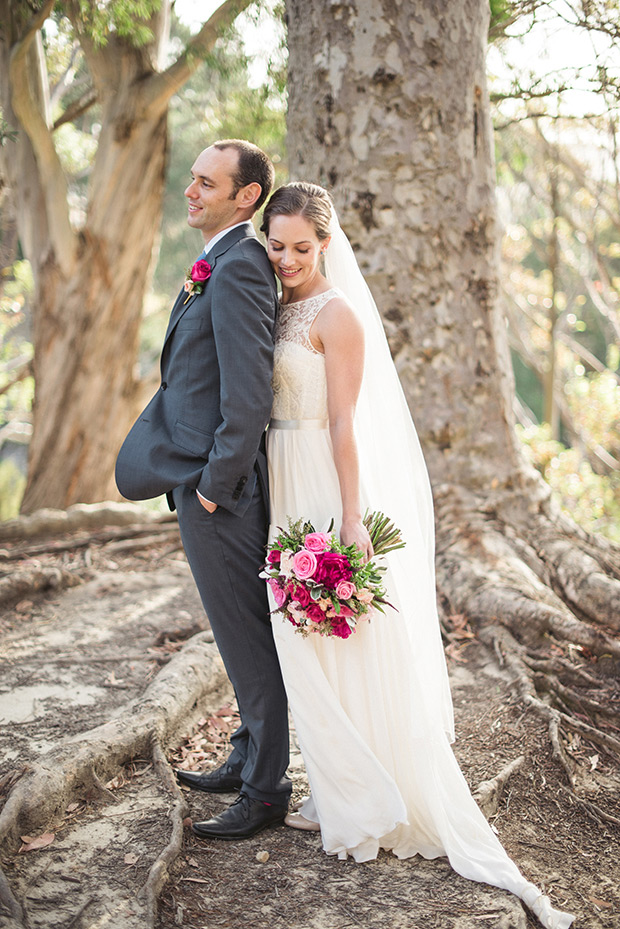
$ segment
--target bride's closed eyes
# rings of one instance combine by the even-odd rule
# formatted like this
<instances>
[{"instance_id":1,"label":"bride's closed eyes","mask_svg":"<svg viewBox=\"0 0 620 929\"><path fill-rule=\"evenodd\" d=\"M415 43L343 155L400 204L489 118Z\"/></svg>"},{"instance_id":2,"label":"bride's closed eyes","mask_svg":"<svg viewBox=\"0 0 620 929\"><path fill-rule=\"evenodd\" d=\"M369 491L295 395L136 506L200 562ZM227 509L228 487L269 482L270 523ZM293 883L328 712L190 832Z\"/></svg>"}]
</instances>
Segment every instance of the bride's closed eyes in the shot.
<instances>
[{"instance_id":1,"label":"bride's closed eyes","mask_svg":"<svg viewBox=\"0 0 620 929\"><path fill-rule=\"evenodd\" d=\"M283 246L277 246L270 243L269 247L271 251L278 252L283 251ZM306 254L311 250L308 248L302 249L302 248L295 249L301 254Z\"/></svg>"}]
</instances>

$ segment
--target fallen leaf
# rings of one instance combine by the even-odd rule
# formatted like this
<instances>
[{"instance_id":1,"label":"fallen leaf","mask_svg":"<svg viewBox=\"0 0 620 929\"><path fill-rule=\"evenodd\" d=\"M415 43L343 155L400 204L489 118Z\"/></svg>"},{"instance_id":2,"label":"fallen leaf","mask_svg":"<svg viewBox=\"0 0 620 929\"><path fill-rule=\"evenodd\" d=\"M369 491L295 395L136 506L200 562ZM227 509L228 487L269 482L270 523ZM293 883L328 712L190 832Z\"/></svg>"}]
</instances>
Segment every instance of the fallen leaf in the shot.
<instances>
[{"instance_id":1,"label":"fallen leaf","mask_svg":"<svg viewBox=\"0 0 620 929\"><path fill-rule=\"evenodd\" d=\"M73 812L79 808L80 804L77 802L73 802L66 808L66 812L69 813Z\"/></svg>"},{"instance_id":2,"label":"fallen leaf","mask_svg":"<svg viewBox=\"0 0 620 929\"><path fill-rule=\"evenodd\" d=\"M589 756L589 760L591 765L591 769L592 771L596 769L599 761L599 755L597 754L593 754L595 755Z\"/></svg>"},{"instance_id":3,"label":"fallen leaf","mask_svg":"<svg viewBox=\"0 0 620 929\"><path fill-rule=\"evenodd\" d=\"M268 851L263 850L256 853L256 860L261 863L265 863L269 860L270 856Z\"/></svg>"},{"instance_id":4,"label":"fallen leaf","mask_svg":"<svg viewBox=\"0 0 620 929\"><path fill-rule=\"evenodd\" d=\"M18 603L15 607L16 612L23 613L28 612L34 605L33 601L27 600L23 600Z\"/></svg>"},{"instance_id":5,"label":"fallen leaf","mask_svg":"<svg viewBox=\"0 0 620 929\"><path fill-rule=\"evenodd\" d=\"M180 879L183 881L195 883L206 884L210 882L206 879L190 877L184 877Z\"/></svg>"},{"instance_id":6,"label":"fallen leaf","mask_svg":"<svg viewBox=\"0 0 620 929\"><path fill-rule=\"evenodd\" d=\"M45 833L37 837L25 836L20 837L23 843L19 850L20 853L43 848L51 844L55 838L55 834L51 833Z\"/></svg>"},{"instance_id":7,"label":"fallen leaf","mask_svg":"<svg viewBox=\"0 0 620 929\"><path fill-rule=\"evenodd\" d=\"M140 856L134 853L129 853L124 856L124 863L130 865L135 864L139 860Z\"/></svg>"},{"instance_id":8,"label":"fallen leaf","mask_svg":"<svg viewBox=\"0 0 620 929\"><path fill-rule=\"evenodd\" d=\"M601 908L610 908L614 905L612 903L602 900L593 896L589 896L590 901L594 903L597 906Z\"/></svg>"}]
</instances>

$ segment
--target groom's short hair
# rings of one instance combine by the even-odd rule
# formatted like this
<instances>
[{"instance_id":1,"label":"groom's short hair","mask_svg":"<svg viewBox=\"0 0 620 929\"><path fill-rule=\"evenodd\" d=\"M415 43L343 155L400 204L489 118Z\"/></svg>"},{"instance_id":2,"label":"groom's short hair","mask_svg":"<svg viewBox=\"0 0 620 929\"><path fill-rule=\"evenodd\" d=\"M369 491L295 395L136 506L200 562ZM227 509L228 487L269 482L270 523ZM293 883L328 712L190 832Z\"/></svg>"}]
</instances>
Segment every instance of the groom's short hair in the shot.
<instances>
[{"instance_id":1,"label":"groom's short hair","mask_svg":"<svg viewBox=\"0 0 620 929\"><path fill-rule=\"evenodd\" d=\"M273 164L265 152L252 143L244 140L234 139L226 139L213 143L213 147L220 150L232 148L238 152L238 167L232 178L233 184L233 189L230 199L234 199L241 188L251 183L258 183L261 187L261 194L254 206L255 212L261 207L269 195L273 186L275 175Z\"/></svg>"}]
</instances>

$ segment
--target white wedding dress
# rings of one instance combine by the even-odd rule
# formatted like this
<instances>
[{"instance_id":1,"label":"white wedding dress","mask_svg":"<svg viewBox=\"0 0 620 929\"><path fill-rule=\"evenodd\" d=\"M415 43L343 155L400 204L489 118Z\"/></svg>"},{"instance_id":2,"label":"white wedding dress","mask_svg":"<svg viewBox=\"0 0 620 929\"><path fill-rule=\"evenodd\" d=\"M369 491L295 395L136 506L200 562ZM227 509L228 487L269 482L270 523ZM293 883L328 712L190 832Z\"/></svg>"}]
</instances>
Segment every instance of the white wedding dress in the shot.
<instances>
[{"instance_id":1,"label":"white wedding dress","mask_svg":"<svg viewBox=\"0 0 620 929\"><path fill-rule=\"evenodd\" d=\"M428 693L423 664L405 620L405 610L425 609L415 590L403 589L403 572L387 571L388 598L397 609L359 624L356 632L346 640L316 635L300 636L282 614L273 615L274 634L290 706L312 793L300 811L304 817L320 824L323 847L328 854L365 861L376 857L380 848L391 850L398 858L447 856L454 870L465 877L512 891L524 900L548 929L568 929L574 917L552 910L548 899L522 876L501 845L473 799L441 725L429 725ZM309 338L310 328L321 308L339 292L333 289L311 299L281 306L277 324L274 366L274 406L267 438L271 503L270 540L288 526L288 517L310 519L317 531L326 530L333 517L337 530L341 517L341 502L327 419L327 393L324 356L313 348ZM377 507L365 492L362 479L362 506ZM386 514L399 525L398 511ZM387 563L400 556L397 551L387 556Z\"/></svg>"}]
</instances>

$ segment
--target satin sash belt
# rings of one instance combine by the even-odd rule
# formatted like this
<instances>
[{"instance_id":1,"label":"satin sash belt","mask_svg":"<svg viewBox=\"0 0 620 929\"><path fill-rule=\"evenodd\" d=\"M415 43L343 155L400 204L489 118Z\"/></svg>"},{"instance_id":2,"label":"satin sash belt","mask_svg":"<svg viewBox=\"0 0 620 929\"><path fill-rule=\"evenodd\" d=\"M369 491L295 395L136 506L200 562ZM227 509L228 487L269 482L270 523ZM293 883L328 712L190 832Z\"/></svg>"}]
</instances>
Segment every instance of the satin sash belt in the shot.
<instances>
[{"instance_id":1,"label":"satin sash belt","mask_svg":"<svg viewBox=\"0 0 620 929\"><path fill-rule=\"evenodd\" d=\"M269 424L270 428L278 429L301 430L321 430L328 428L328 419L302 419L284 420L272 418Z\"/></svg>"}]
</instances>

